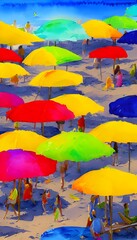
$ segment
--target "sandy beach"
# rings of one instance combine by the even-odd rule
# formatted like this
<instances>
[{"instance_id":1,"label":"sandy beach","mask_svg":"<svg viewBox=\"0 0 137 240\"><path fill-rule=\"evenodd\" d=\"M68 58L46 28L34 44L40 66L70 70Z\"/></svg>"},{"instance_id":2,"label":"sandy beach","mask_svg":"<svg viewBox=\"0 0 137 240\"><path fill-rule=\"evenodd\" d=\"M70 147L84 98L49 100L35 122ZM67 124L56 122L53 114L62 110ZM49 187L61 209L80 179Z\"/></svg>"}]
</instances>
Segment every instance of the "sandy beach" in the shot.
<instances>
[{"instance_id":1,"label":"sandy beach","mask_svg":"<svg viewBox=\"0 0 137 240\"><path fill-rule=\"evenodd\" d=\"M21 218L19 222L10 208L6 220L2 220L5 212L4 201L11 188L14 183L0 183L0 239L17 240L24 240L39 239L42 233L49 229L64 226L78 226L83 227L86 225L87 217L87 207L90 197L89 195L85 195L72 190L71 187L73 181L86 172L92 170L99 169L105 166L112 166L112 157L103 157L100 159L96 159L89 162L81 164L81 172L78 174L76 163L69 162L69 167L65 179L65 189L62 193L60 180L59 165L56 173L49 177L52 181L48 184L44 181L48 178L40 177L37 188L34 187L35 183L35 179L32 179L33 183L33 195L36 202L36 207L30 202L25 202L21 201ZM52 97L56 97L65 93L78 93L89 97L98 103L105 107L105 112L92 115L86 115L86 132L88 132L95 127L102 123L112 120L119 120L121 119L113 115L109 114L109 103L123 96L132 95L136 94L137 90L137 80L134 76L131 80L129 73L131 65L137 61L137 46L135 45L117 44L126 50L128 54L128 59L121 59L116 63L120 65L123 76L123 86L112 90L104 91L102 89L105 84L106 78L112 74L113 60L109 59L102 59L102 82L100 78L100 70L93 67L93 59L88 59L88 53L95 48L112 45L112 40L97 39L99 40L91 40L86 50L86 55L82 61L70 63L68 65L68 70L82 75L84 79L83 84L76 87L67 87L62 90L59 88L53 88ZM37 88L28 86L29 81L37 74L43 70L52 69L52 68L40 66L34 67L29 67L24 65L25 69L29 71L31 75L25 78L25 83L23 78L20 78L19 85L15 86L10 83L9 79L4 80L0 85L1 92L5 92L14 93L23 98L25 102L34 100L37 94L38 90ZM118 211L123 211L123 202L129 201L130 215L137 215L136 201L137 197L136 195L129 195L131 196L118 197L114 197L113 212L113 222L120 222L121 220L118 215ZM119 159L120 165L116 167L121 170L128 171L128 146L125 144L119 144ZM60 218L60 222L54 222L53 213L53 204L57 193L59 193L62 199L63 209L63 218ZM0 109L0 132L4 131L13 130L13 124L10 120L6 121L5 112L6 114L7 109ZM63 42L58 44L58 46L68 49L80 55L82 54L82 48L81 41L76 42ZM44 189L50 189L51 197L47 205L47 214L43 216L43 212L41 204L41 194ZM131 152L131 172L136 174L137 170L136 161L137 145L133 144ZM19 128L35 131L40 134L40 124L36 124L36 129L33 128L33 124L21 123ZM74 119L72 127L69 127L69 122L65 122L64 131L71 131L75 128L77 128L77 119ZM48 88L42 88L40 93L36 99L47 99L48 93ZM33 49L37 48L43 45L43 43L29 47L25 47L26 55ZM129 229L128 234L132 234L132 239L137 239L137 235L134 231ZM75 201L70 197L70 193L80 197L80 201ZM136 123L137 119L132 119L128 118L123 120L134 123ZM48 123L44 126L52 126L56 127L56 123ZM65 69L65 65L63 66L58 66L57 69ZM121 231L121 236L125 236L125 231ZM101 217L103 217L103 212L101 212ZM103 196L100 200L104 201ZM113 239L118 239L117 236Z\"/></svg>"}]
</instances>

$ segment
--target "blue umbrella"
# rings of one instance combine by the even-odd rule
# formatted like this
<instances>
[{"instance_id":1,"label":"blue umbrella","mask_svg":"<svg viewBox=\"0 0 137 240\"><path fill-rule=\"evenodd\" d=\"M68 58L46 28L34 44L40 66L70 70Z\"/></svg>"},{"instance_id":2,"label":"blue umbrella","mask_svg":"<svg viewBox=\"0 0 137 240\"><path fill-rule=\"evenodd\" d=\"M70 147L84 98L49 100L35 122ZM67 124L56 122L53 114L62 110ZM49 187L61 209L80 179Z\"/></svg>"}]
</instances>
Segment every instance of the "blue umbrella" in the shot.
<instances>
[{"instance_id":1,"label":"blue umbrella","mask_svg":"<svg viewBox=\"0 0 137 240\"><path fill-rule=\"evenodd\" d=\"M137 95L130 95L132 96L128 96L120 98L115 101L110 103L109 106L109 113L112 114L116 115L120 117L125 117L132 118L137 117Z\"/></svg>"},{"instance_id":2,"label":"blue umbrella","mask_svg":"<svg viewBox=\"0 0 137 240\"><path fill-rule=\"evenodd\" d=\"M137 44L137 30L133 30L135 31L128 32L124 34L123 35L120 39L119 38L117 42L120 43L135 44Z\"/></svg>"},{"instance_id":3,"label":"blue umbrella","mask_svg":"<svg viewBox=\"0 0 137 240\"><path fill-rule=\"evenodd\" d=\"M137 15L137 4L135 5L133 5L127 8L125 12L125 13L127 16L136 17Z\"/></svg>"}]
</instances>

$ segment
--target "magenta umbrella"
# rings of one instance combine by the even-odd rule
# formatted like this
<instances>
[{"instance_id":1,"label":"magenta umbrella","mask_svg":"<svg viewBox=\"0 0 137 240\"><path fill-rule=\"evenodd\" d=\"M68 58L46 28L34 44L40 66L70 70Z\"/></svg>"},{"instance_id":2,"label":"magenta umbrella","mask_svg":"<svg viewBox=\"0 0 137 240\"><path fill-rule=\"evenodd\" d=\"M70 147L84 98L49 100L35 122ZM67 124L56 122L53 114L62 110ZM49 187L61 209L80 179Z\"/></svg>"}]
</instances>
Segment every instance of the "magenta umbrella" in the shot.
<instances>
[{"instance_id":1,"label":"magenta umbrella","mask_svg":"<svg viewBox=\"0 0 137 240\"><path fill-rule=\"evenodd\" d=\"M17 106L21 104L24 104L24 100L18 96L17 95L6 92L0 92L0 108L12 108Z\"/></svg>"},{"instance_id":2,"label":"magenta umbrella","mask_svg":"<svg viewBox=\"0 0 137 240\"><path fill-rule=\"evenodd\" d=\"M17 150L11 150L0 152L0 180L3 181L11 181L17 179L19 179L19 197L18 208L19 216L18 216L20 219L20 197L21 179L25 178L29 178L41 176L47 176L54 173L56 170L56 164L57 162L50 159L41 155L37 155L36 153L30 151L26 151L19 149L15 149Z\"/></svg>"},{"instance_id":3,"label":"magenta umbrella","mask_svg":"<svg viewBox=\"0 0 137 240\"><path fill-rule=\"evenodd\" d=\"M14 62L21 63L22 62L22 58L15 52L12 50L5 48L0 48L0 62Z\"/></svg>"}]
</instances>

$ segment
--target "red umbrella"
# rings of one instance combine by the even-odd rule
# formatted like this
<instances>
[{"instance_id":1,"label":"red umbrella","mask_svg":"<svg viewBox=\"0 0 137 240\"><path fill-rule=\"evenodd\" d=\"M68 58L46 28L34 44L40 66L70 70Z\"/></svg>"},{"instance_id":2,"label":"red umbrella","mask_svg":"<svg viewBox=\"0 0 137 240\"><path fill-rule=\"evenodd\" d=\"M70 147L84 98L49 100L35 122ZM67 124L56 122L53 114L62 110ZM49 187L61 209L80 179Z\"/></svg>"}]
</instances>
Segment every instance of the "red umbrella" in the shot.
<instances>
[{"instance_id":1,"label":"red umbrella","mask_svg":"<svg viewBox=\"0 0 137 240\"><path fill-rule=\"evenodd\" d=\"M0 62L16 62L21 63L22 62L22 58L15 52L12 50L10 50L6 48L0 48Z\"/></svg>"},{"instance_id":2,"label":"red umbrella","mask_svg":"<svg viewBox=\"0 0 137 240\"><path fill-rule=\"evenodd\" d=\"M23 99L18 96L17 95L6 92L0 92L0 108L12 108L24 103Z\"/></svg>"},{"instance_id":3,"label":"red umbrella","mask_svg":"<svg viewBox=\"0 0 137 240\"><path fill-rule=\"evenodd\" d=\"M127 58L128 56L127 52L121 47L117 46L106 46L108 47L99 48L94 50L89 53L89 58L101 58L99 59L105 58L109 58L114 59L113 70L115 66L115 60L119 58ZM101 66L100 64L100 68L101 80L102 80Z\"/></svg>"}]
</instances>

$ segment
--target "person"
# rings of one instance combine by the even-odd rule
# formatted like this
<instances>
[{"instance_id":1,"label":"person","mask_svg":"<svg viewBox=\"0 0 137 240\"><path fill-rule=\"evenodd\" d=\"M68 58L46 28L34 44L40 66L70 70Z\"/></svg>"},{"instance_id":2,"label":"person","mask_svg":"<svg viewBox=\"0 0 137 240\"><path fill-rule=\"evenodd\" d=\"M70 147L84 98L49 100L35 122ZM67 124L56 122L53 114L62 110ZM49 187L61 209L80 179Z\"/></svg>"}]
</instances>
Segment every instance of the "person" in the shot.
<instances>
[{"instance_id":1,"label":"person","mask_svg":"<svg viewBox=\"0 0 137 240\"><path fill-rule=\"evenodd\" d=\"M115 151L113 154L113 160L112 165L114 166L118 166L119 165L118 160L118 146L117 142L114 142L113 148Z\"/></svg>"},{"instance_id":2,"label":"person","mask_svg":"<svg viewBox=\"0 0 137 240\"><path fill-rule=\"evenodd\" d=\"M61 162L60 166L60 170L61 184L61 189L64 190L64 188L65 176L66 168L63 162L62 164Z\"/></svg>"},{"instance_id":3,"label":"person","mask_svg":"<svg viewBox=\"0 0 137 240\"><path fill-rule=\"evenodd\" d=\"M14 122L14 128L15 130L19 130L19 126L20 128L19 123L20 122Z\"/></svg>"},{"instance_id":4,"label":"person","mask_svg":"<svg viewBox=\"0 0 137 240\"><path fill-rule=\"evenodd\" d=\"M4 218L5 220L9 209L9 205L10 206L13 208L15 216L17 216L16 210L15 209L15 205L17 201L18 196L18 192L16 186L16 181L14 181L14 185L10 192L8 197L5 203L6 209L5 216L4 214Z\"/></svg>"},{"instance_id":5,"label":"person","mask_svg":"<svg viewBox=\"0 0 137 240\"><path fill-rule=\"evenodd\" d=\"M130 217L129 214L129 208L128 203L124 203L123 207L124 205L124 216L130 220L134 223L135 222L137 222L137 216Z\"/></svg>"},{"instance_id":6,"label":"person","mask_svg":"<svg viewBox=\"0 0 137 240\"><path fill-rule=\"evenodd\" d=\"M13 22L13 26L16 27L17 27L17 24L15 19Z\"/></svg>"},{"instance_id":7,"label":"person","mask_svg":"<svg viewBox=\"0 0 137 240\"><path fill-rule=\"evenodd\" d=\"M16 87L18 85L19 79L17 74L15 75L12 77L11 76L11 81L10 79L11 83L13 83Z\"/></svg>"},{"instance_id":8,"label":"person","mask_svg":"<svg viewBox=\"0 0 137 240\"><path fill-rule=\"evenodd\" d=\"M44 211L44 214L46 214L46 210L47 196L46 191L44 191L42 195L42 207Z\"/></svg>"},{"instance_id":9,"label":"person","mask_svg":"<svg viewBox=\"0 0 137 240\"><path fill-rule=\"evenodd\" d=\"M23 60L25 56L25 51L22 45L21 44L18 48L18 54L22 59Z\"/></svg>"},{"instance_id":10,"label":"person","mask_svg":"<svg viewBox=\"0 0 137 240\"><path fill-rule=\"evenodd\" d=\"M29 21L27 21L27 23L25 25L25 29L27 32L31 32L31 25Z\"/></svg>"},{"instance_id":11,"label":"person","mask_svg":"<svg viewBox=\"0 0 137 240\"><path fill-rule=\"evenodd\" d=\"M103 90L113 89L114 88L114 84L112 79L109 75L109 77L107 77L106 82L106 84L103 88Z\"/></svg>"},{"instance_id":12,"label":"person","mask_svg":"<svg viewBox=\"0 0 137 240\"><path fill-rule=\"evenodd\" d=\"M84 39L82 43L82 56L85 57L86 53L86 51L87 39Z\"/></svg>"},{"instance_id":13,"label":"person","mask_svg":"<svg viewBox=\"0 0 137 240\"><path fill-rule=\"evenodd\" d=\"M94 238L94 239L101 240L100 236L101 236L102 233L104 233L104 227L103 223L101 219L96 217L96 212L97 211L93 210L92 211L93 220L91 225L90 230L91 233Z\"/></svg>"},{"instance_id":14,"label":"person","mask_svg":"<svg viewBox=\"0 0 137 240\"><path fill-rule=\"evenodd\" d=\"M93 65L97 70L100 66L101 64L101 59L99 58L94 58Z\"/></svg>"},{"instance_id":15,"label":"person","mask_svg":"<svg viewBox=\"0 0 137 240\"><path fill-rule=\"evenodd\" d=\"M120 66L118 64L114 70L114 76L116 76L116 87L121 87L123 83L123 76L121 72Z\"/></svg>"},{"instance_id":16,"label":"person","mask_svg":"<svg viewBox=\"0 0 137 240\"><path fill-rule=\"evenodd\" d=\"M59 217L59 213L62 217L63 216L62 211L62 205L61 198L59 194L58 195L57 193L56 198L54 205L54 221L58 221Z\"/></svg>"},{"instance_id":17,"label":"person","mask_svg":"<svg viewBox=\"0 0 137 240\"><path fill-rule=\"evenodd\" d=\"M34 203L32 204L36 204L33 198L32 192L33 188L32 189L32 184L29 180L28 177L25 181L24 179L24 185L23 200L25 201L30 200Z\"/></svg>"},{"instance_id":18,"label":"person","mask_svg":"<svg viewBox=\"0 0 137 240\"><path fill-rule=\"evenodd\" d=\"M61 131L64 131L64 127L65 121L56 121L58 129Z\"/></svg>"},{"instance_id":19,"label":"person","mask_svg":"<svg viewBox=\"0 0 137 240\"><path fill-rule=\"evenodd\" d=\"M85 119L83 114L82 116L79 120L78 118L78 124L77 122L78 126L78 131L83 132L85 132Z\"/></svg>"},{"instance_id":20,"label":"person","mask_svg":"<svg viewBox=\"0 0 137 240\"><path fill-rule=\"evenodd\" d=\"M118 40L114 37L110 38L112 39L112 46L116 46L116 41Z\"/></svg>"}]
</instances>

